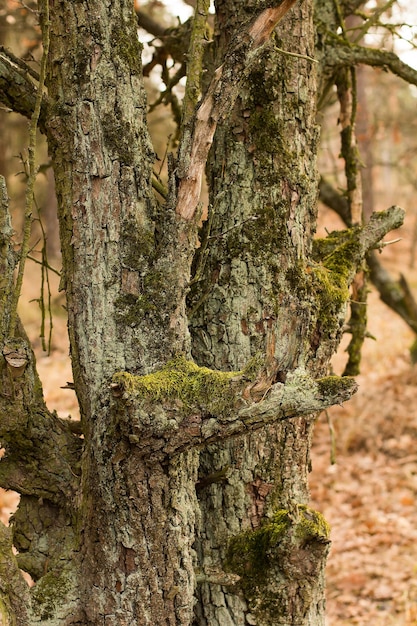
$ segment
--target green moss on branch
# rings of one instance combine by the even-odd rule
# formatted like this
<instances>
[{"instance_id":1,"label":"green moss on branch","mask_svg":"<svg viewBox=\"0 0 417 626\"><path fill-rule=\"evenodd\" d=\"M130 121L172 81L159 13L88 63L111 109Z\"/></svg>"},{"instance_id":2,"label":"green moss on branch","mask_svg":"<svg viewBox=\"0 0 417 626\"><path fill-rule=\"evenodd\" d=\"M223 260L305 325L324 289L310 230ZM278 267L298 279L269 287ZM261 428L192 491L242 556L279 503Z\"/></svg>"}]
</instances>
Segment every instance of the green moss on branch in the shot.
<instances>
[{"instance_id":1,"label":"green moss on branch","mask_svg":"<svg viewBox=\"0 0 417 626\"><path fill-rule=\"evenodd\" d=\"M198 366L193 362L186 360L182 355L168 362L161 370L142 376L135 376L125 372L116 373L113 377L113 384L122 388L127 396L151 401L178 400L187 405L194 405L203 406L207 409L221 415L231 403L235 402L236 392L230 393L232 384L240 385L252 372L254 363L250 362L245 370L238 372L221 372Z\"/></svg>"}]
</instances>

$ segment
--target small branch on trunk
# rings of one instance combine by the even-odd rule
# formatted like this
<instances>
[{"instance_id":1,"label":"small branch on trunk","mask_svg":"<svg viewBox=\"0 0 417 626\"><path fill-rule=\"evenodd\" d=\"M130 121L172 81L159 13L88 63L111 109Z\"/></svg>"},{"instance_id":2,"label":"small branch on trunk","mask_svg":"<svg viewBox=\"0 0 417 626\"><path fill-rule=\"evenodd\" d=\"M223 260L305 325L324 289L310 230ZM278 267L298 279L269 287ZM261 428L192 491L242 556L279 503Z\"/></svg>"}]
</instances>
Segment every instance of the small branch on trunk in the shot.
<instances>
[{"instance_id":1,"label":"small branch on trunk","mask_svg":"<svg viewBox=\"0 0 417 626\"><path fill-rule=\"evenodd\" d=\"M365 47L353 44L348 45L338 41L337 46L333 39L330 45L326 47L326 53L323 57L323 61L328 69L335 70L341 67L352 67L359 64L368 65L374 67L379 67L385 71L389 71L410 84L417 85L417 71L402 61L395 53L383 50Z\"/></svg>"},{"instance_id":2,"label":"small branch on trunk","mask_svg":"<svg viewBox=\"0 0 417 626\"><path fill-rule=\"evenodd\" d=\"M381 263L375 250L368 253L367 260L370 271L370 279L378 291L382 301L401 317L416 334L417 332L417 305L405 277L401 275L399 280L394 279ZM331 185L323 179L320 180L320 192L319 199L326 205L337 213L347 226L350 226L349 221L348 201ZM376 246L379 250L381 245Z\"/></svg>"},{"instance_id":3,"label":"small branch on trunk","mask_svg":"<svg viewBox=\"0 0 417 626\"><path fill-rule=\"evenodd\" d=\"M124 432L127 439L144 455L156 460L199 446L226 439L277 421L314 413L349 399L357 389L356 381L348 377L326 377L315 381L300 368L288 373L284 383L258 378L254 381L253 367L239 372L221 372L198 366L182 357L170 361L163 369L144 376L136 376L123 372L114 375L111 387L114 400L113 417ZM331 277L335 274L340 287L347 290L367 253L391 230L401 226L405 211L395 206L384 212L374 213L367 225L336 233L317 243L317 265ZM255 393L262 388L262 394Z\"/></svg>"},{"instance_id":4,"label":"small branch on trunk","mask_svg":"<svg viewBox=\"0 0 417 626\"><path fill-rule=\"evenodd\" d=\"M37 94L38 91L29 76L33 74L28 66L27 70L22 70L15 60L15 56L8 52L5 48L0 47L0 103L12 111L19 113L30 120L35 109ZM43 95L39 117L39 129L44 135L46 132L45 125L47 113L47 97Z\"/></svg>"},{"instance_id":5,"label":"small branch on trunk","mask_svg":"<svg viewBox=\"0 0 417 626\"><path fill-rule=\"evenodd\" d=\"M335 404L341 404L349 399L357 391L358 385L352 378L332 376L314 380L301 369L288 374L286 382L273 384L266 389L260 402L254 402L249 393L254 384L249 384L245 372L219 372L199 367L182 359L178 359L154 374L138 377L123 373L115 375L112 385L113 395L116 399L115 412L124 423L128 440L142 453L155 461L167 456L172 456L193 447L200 447L258 429L275 422L316 413ZM123 408L119 413L118 406Z\"/></svg>"}]
</instances>

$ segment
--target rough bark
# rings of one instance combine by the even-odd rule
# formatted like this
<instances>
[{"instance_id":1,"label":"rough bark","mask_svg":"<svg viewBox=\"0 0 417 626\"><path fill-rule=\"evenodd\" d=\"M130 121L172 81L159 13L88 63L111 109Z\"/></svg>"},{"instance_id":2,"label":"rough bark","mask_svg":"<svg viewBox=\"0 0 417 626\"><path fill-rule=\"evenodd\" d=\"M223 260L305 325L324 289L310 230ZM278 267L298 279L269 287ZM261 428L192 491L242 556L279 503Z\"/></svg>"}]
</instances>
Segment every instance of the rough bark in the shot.
<instances>
[{"instance_id":1,"label":"rough bark","mask_svg":"<svg viewBox=\"0 0 417 626\"><path fill-rule=\"evenodd\" d=\"M259 351L265 359L265 367L258 381L260 395L264 394L275 381L283 381L302 364L315 376L324 372L330 355L339 341L347 292L329 318L319 300L322 287L317 283L314 268L308 268L316 214L316 169L317 130L314 121L315 65L307 59L292 58L271 46L252 71L227 125L217 129L208 171L212 212L204 235L208 243L196 263L198 286L190 297L194 357L201 364L220 369L239 369ZM228 558L227 544L247 528L255 532L277 509L292 510L308 501L308 453L314 416L310 416L267 428L259 433L208 449L201 454L199 499L203 521L196 546L207 580L201 586L196 618L198 624L288 623L288 614L299 624L322 624L323 576L327 542L311 541L311 566L315 573L314 582L298 605L293 601L305 581L302 559L295 556L297 549L287 550L283 540L277 563L268 555L262 562L265 578L259 586L250 585L251 567L240 568L241 581L234 589L220 584L209 572L223 571ZM274 41L279 48L309 57L314 54L311 7L304 3L296 6L286 18ZM239 30L239 13L235 2L218 2L216 6L219 23L217 50L218 57ZM273 587L275 594L268 608L261 599L269 596ZM288 579L287 563L291 562L292 584ZM223 520L217 515L220 507L225 514ZM277 577L283 586L277 590Z\"/></svg>"},{"instance_id":2,"label":"rough bark","mask_svg":"<svg viewBox=\"0 0 417 626\"><path fill-rule=\"evenodd\" d=\"M417 333L417 305L409 285L405 277L401 275L399 279L396 279L383 267L377 251L371 251L367 257L367 261L370 272L370 278L380 295L381 300L406 322L413 332ZM321 179L319 189L319 197L322 202L328 206L338 214L348 227L350 224L350 214L347 201L333 186L323 179ZM413 344L411 351L411 358L415 363L415 345Z\"/></svg>"},{"instance_id":3,"label":"rough bark","mask_svg":"<svg viewBox=\"0 0 417 626\"><path fill-rule=\"evenodd\" d=\"M172 354L187 351L187 331L183 313L180 264L195 245L192 229L185 229L168 206L157 233L150 181L153 155L146 128L146 103L141 74L140 52L131 2L99 3L93 12L88 3L55 2L51 9L51 62L48 82L50 103L48 138L55 171L64 267L64 284L68 304L70 337L75 386L80 405L85 441L83 456L81 501L77 512L81 533L78 559L80 571L78 586L83 625L100 623L185 624L190 620L194 582L191 548L195 515L195 455L194 451L163 464L138 456L113 419L109 399L111 377L118 369L141 374L164 363ZM78 617L68 616L65 623L77 623Z\"/></svg>"}]
</instances>

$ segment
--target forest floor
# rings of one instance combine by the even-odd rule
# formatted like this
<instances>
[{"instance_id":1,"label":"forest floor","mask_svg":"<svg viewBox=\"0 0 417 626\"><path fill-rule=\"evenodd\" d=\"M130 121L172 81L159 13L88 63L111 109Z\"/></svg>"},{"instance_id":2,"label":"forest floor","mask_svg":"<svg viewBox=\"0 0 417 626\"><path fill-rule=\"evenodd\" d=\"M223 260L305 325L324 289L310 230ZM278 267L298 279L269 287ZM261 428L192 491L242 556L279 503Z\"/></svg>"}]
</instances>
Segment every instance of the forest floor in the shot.
<instances>
[{"instance_id":1,"label":"forest floor","mask_svg":"<svg viewBox=\"0 0 417 626\"><path fill-rule=\"evenodd\" d=\"M327 626L341 626L352 624L363 626L417 626L417 366L410 366L409 349L414 337L404 322L379 301L378 295L372 289L368 304L369 331L377 340L367 339L363 351L362 373L358 378L360 389L352 400L341 407L335 407L320 416L317 423L312 452L311 494L312 506L323 513L332 526L332 546L327 567ZM32 263L25 285L21 313L28 332L34 343L40 376L43 380L47 405L61 416L78 415L74 391L61 389L72 377L69 360L64 303L59 295L53 297L54 323L52 350L49 356L44 353L38 339L40 319L39 308L34 299L39 298L39 284L36 268ZM381 258L386 268L398 279L399 271L405 274L412 289L417 293L417 270L409 270L410 238L403 229L403 241L385 249ZM0 518L6 522L16 505L16 494L3 491L0 495ZM333 363L335 373L342 373L345 356L347 336ZM332 439L329 421L334 432L335 463L331 462ZM51 276L55 289L57 277ZM411 232L412 224L406 229Z\"/></svg>"}]
</instances>

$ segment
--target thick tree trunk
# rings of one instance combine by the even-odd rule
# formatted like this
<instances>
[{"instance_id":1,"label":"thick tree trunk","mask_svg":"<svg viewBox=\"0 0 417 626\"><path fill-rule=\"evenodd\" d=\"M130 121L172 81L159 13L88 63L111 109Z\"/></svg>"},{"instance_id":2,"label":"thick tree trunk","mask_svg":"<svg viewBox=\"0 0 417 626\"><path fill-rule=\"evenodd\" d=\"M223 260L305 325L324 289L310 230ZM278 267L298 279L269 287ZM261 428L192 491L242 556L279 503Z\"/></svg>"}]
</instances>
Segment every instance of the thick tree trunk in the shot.
<instances>
[{"instance_id":1,"label":"thick tree trunk","mask_svg":"<svg viewBox=\"0 0 417 626\"><path fill-rule=\"evenodd\" d=\"M266 368L257 385L260 398L275 381L285 381L287 373L304 366L314 375L323 373L341 329L336 322L325 345L321 341L324 323L313 299L306 299L300 284L305 278L316 216L317 173L315 166L318 132L315 122L315 64L309 59L288 56L286 52L314 57L314 37L310 2L296 5L284 20L270 46L253 69L226 126L218 130L209 163L210 203L213 212L206 235L210 240L204 275L190 303L193 333L193 354L198 363L221 369L238 369L258 353L266 357ZM202 515L198 551L206 569L225 569L228 542L241 531L250 529L254 532L279 509L294 511L308 501L307 480L311 431L314 418L308 416L269 427L258 433L207 449L201 454L199 499ZM277 561L265 557L265 578L259 586L244 585L235 589L208 583L202 585L196 623L215 625L253 623L261 625L282 623L321 624L323 619L324 568L329 539L312 535L308 550L283 547L277 550ZM219 21L218 56L238 27L241 2L217 2Z\"/></svg>"},{"instance_id":2,"label":"thick tree trunk","mask_svg":"<svg viewBox=\"0 0 417 626\"><path fill-rule=\"evenodd\" d=\"M52 104L48 127L48 138L56 177L64 268L64 285L68 304L71 350L75 386L80 404L85 442L82 465L81 499L75 511L79 523L78 588L83 624L187 624L191 620L194 579L191 546L194 537L195 509L196 453L192 451L163 464L139 456L117 423L109 398L111 378L118 369L141 374L166 362L170 356L187 350L187 331L181 303L185 298L178 287L188 267L179 268L180 245L175 251L171 238L178 234L174 216L166 220L164 233L154 232L155 215L150 183L153 155L146 128L146 99L142 84L140 54L132 3L123 0L110 4L98 3L93 11L88 2L54 2L51 6L51 60L48 84ZM65 623L78 623L80 616L68 616ZM156 248L165 244L165 255L157 257Z\"/></svg>"}]
</instances>

